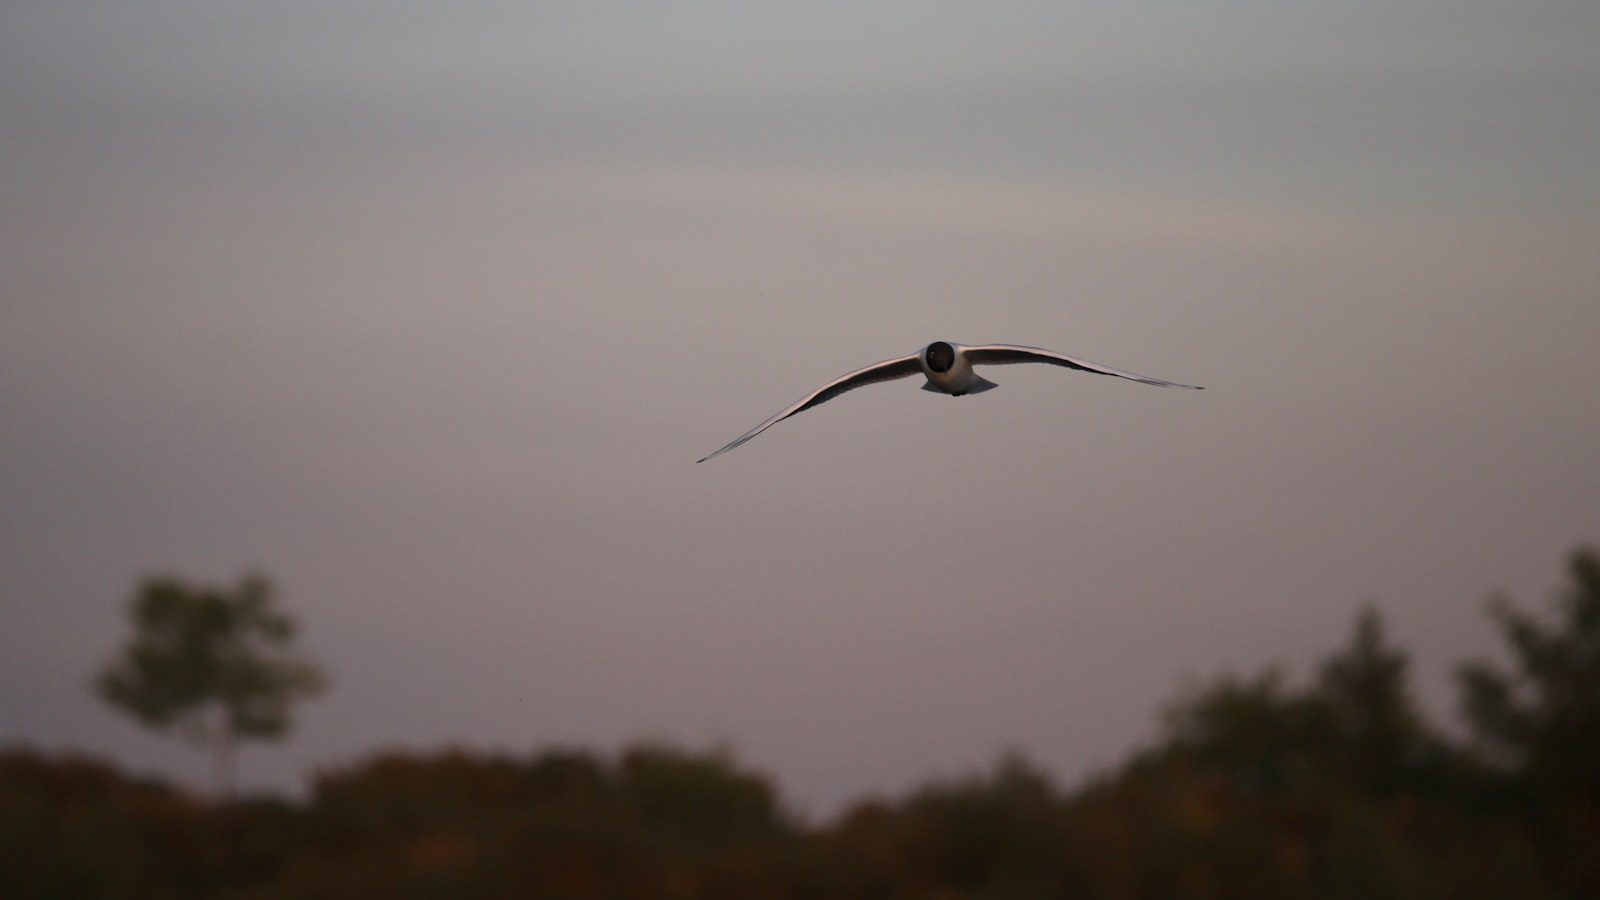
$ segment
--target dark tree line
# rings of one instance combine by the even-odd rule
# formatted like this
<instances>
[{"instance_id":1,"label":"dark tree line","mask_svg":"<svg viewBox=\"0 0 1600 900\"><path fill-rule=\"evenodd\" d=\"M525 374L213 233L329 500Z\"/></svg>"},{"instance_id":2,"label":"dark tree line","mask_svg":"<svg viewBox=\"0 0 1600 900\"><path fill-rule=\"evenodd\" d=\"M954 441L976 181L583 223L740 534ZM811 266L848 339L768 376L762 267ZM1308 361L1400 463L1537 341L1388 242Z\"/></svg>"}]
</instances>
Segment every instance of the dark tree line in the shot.
<instances>
[{"instance_id":1,"label":"dark tree line","mask_svg":"<svg viewBox=\"0 0 1600 900\"><path fill-rule=\"evenodd\" d=\"M1453 739L1419 712L1410 690L1408 654L1388 636L1377 610L1363 610L1347 639L1302 680L1274 670L1213 681L1181 695L1165 712L1160 739L1090 783L1065 791L1019 755L1004 758L989 772L929 784L897 799L861 802L830 823L810 826L786 811L771 781L725 755L642 745L613 756L559 749L522 757L450 753L382 756L317 776L305 802L261 799L210 802L92 761L0 750L0 897L748 897L1571 898L1600 896L1600 558L1582 550L1571 557L1567 585L1546 617L1496 599L1491 613L1505 639L1509 666L1470 662L1458 675L1465 739Z\"/></svg>"}]
</instances>

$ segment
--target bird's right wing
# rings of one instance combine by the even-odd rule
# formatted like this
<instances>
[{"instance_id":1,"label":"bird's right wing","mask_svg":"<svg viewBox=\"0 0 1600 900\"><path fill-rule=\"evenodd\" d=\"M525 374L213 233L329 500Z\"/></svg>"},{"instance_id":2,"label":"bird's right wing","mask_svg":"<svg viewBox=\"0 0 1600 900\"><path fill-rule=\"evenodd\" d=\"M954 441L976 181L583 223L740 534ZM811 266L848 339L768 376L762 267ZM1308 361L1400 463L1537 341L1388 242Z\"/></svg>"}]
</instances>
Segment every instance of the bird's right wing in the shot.
<instances>
[{"instance_id":1,"label":"bird's right wing","mask_svg":"<svg viewBox=\"0 0 1600 900\"><path fill-rule=\"evenodd\" d=\"M1202 389L1198 386L1176 383L1071 357L1041 348L1007 344L985 345L963 347L962 351L972 365L997 365L1027 363L1045 363L1097 374L1119 377L1154 386Z\"/></svg>"},{"instance_id":2,"label":"bird's right wing","mask_svg":"<svg viewBox=\"0 0 1600 900\"><path fill-rule=\"evenodd\" d=\"M823 403L847 391L870 384L903 378L921 373L919 355L914 355L883 361L849 373L812 392L721 448L696 462L704 462L743 444L778 422Z\"/></svg>"}]
</instances>

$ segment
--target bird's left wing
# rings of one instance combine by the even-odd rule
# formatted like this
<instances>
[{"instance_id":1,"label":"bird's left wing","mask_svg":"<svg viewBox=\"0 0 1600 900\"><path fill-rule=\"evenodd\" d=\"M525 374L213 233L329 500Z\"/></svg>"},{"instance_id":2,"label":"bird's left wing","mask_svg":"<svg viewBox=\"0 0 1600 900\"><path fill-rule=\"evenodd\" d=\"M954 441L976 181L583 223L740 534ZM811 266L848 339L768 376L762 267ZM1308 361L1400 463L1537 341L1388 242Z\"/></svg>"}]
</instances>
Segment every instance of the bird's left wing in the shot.
<instances>
[{"instance_id":1,"label":"bird's left wing","mask_svg":"<svg viewBox=\"0 0 1600 900\"><path fill-rule=\"evenodd\" d=\"M782 420L821 404L847 391L870 384L908 377L921 372L919 355L914 355L883 361L849 373L819 388L716 451L696 461L703 462L737 447L750 440L768 428Z\"/></svg>"},{"instance_id":2,"label":"bird's left wing","mask_svg":"<svg viewBox=\"0 0 1600 900\"><path fill-rule=\"evenodd\" d=\"M1154 386L1202 389L1198 386L1175 383L1063 355L1046 349L1011 344L992 344L988 345L962 347L962 352L972 365L996 365L1026 363L1045 363L1097 374L1119 377Z\"/></svg>"}]
</instances>

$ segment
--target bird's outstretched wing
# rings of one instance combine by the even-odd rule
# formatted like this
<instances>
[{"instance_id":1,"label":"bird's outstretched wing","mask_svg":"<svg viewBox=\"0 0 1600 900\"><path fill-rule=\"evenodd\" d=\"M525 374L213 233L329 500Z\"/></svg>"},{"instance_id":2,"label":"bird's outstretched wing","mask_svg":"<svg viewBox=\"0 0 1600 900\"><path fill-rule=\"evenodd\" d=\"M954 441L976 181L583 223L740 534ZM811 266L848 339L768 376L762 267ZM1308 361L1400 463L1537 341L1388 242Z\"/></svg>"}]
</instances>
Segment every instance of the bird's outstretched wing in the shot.
<instances>
[{"instance_id":1,"label":"bird's outstretched wing","mask_svg":"<svg viewBox=\"0 0 1600 900\"><path fill-rule=\"evenodd\" d=\"M1175 383L1063 355L1046 349L1010 344L992 344L963 347L962 351L972 365L996 365L1030 363L1050 364L1092 373L1119 377L1154 386L1202 389L1198 386Z\"/></svg>"},{"instance_id":2,"label":"bird's outstretched wing","mask_svg":"<svg viewBox=\"0 0 1600 900\"><path fill-rule=\"evenodd\" d=\"M908 377L922 372L918 356L914 355L883 361L847 374L814 391L716 451L696 461L703 462L737 447L750 440L779 421L814 407L850 390L870 384Z\"/></svg>"}]
</instances>

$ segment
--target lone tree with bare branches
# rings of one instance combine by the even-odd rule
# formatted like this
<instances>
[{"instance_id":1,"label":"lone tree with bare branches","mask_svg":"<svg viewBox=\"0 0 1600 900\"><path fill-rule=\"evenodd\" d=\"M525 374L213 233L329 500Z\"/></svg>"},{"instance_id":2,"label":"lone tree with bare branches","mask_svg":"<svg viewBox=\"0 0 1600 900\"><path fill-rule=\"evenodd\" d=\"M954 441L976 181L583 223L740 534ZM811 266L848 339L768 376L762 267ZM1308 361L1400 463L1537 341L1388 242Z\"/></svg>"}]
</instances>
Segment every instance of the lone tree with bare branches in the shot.
<instances>
[{"instance_id":1,"label":"lone tree with bare branches","mask_svg":"<svg viewBox=\"0 0 1600 900\"><path fill-rule=\"evenodd\" d=\"M153 577L142 581L129 607L136 632L120 656L97 677L95 686L101 698L153 729L172 732L212 754L214 790L221 798L231 795L237 744L244 739L280 739L290 728L289 708L294 701L320 693L327 683L319 668L289 653L297 627L292 617L276 607L273 585L263 576L248 573L232 588L189 584L175 577Z\"/></svg>"}]
</instances>

